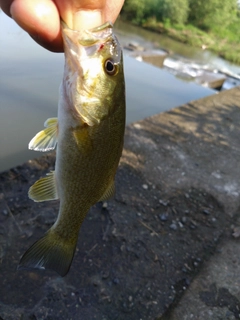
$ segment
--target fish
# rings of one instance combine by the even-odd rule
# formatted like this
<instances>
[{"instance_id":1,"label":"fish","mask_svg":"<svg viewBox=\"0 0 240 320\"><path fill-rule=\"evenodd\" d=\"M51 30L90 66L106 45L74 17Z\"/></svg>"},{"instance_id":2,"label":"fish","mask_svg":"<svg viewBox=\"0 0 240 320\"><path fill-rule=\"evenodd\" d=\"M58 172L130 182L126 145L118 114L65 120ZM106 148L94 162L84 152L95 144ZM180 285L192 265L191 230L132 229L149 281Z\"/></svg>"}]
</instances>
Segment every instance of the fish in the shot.
<instances>
[{"instance_id":1,"label":"fish","mask_svg":"<svg viewBox=\"0 0 240 320\"><path fill-rule=\"evenodd\" d=\"M72 30L62 20L61 25L64 47L65 63L63 77L59 90L59 97L57 118L49 118L44 124L45 129L36 134L29 144L29 149L45 152L56 148L55 170L50 172L32 185L28 191L29 198L37 202L55 200L59 199L59 211L55 222L42 238L34 243L22 256L17 269L49 269L53 270L63 277L68 273L75 253L80 228L90 208L96 203L110 199L115 194L115 176L123 149L126 111L125 100L125 87L122 50L119 42L113 31L113 26L111 22L107 22L100 26L89 30Z\"/></svg>"}]
</instances>

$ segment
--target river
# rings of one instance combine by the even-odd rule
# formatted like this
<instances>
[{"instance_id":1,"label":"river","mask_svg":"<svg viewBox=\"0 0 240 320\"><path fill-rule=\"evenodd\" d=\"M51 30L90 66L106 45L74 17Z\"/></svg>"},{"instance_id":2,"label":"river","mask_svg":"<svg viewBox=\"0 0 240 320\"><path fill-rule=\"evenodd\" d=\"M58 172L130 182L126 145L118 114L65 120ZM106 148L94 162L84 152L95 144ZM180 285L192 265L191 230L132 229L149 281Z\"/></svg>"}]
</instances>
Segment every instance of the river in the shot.
<instances>
[{"instance_id":1,"label":"river","mask_svg":"<svg viewBox=\"0 0 240 320\"><path fill-rule=\"evenodd\" d=\"M234 74L240 74L240 66L227 61L218 56L214 53L208 50L204 50L179 42L164 35L149 31L139 27L130 24L123 21L119 19L116 21L115 25L119 39L120 39L122 44L125 45L132 41L136 41L140 45L147 49L162 48L171 52L175 54L192 60L197 63L201 65L208 65L212 69L216 69L224 71L229 71Z\"/></svg>"},{"instance_id":2,"label":"river","mask_svg":"<svg viewBox=\"0 0 240 320\"><path fill-rule=\"evenodd\" d=\"M42 129L44 121L50 117L55 117L57 113L58 89L62 76L64 59L63 55L49 52L39 46L21 29L9 18L0 11L0 135L0 171L6 170L27 160L41 155L42 154L27 150L27 145L35 133ZM125 65L127 112L127 123L140 120L148 116L165 111L182 104L215 93L213 90L199 86L193 83L188 83L181 81L166 71L137 61L125 55ZM133 40L150 48L157 46L167 48L179 54L196 59L213 63L223 63L220 59L210 53L189 47L162 36L118 21L116 27L116 32L122 44ZM235 68L230 64L225 62L225 68Z\"/></svg>"}]
</instances>

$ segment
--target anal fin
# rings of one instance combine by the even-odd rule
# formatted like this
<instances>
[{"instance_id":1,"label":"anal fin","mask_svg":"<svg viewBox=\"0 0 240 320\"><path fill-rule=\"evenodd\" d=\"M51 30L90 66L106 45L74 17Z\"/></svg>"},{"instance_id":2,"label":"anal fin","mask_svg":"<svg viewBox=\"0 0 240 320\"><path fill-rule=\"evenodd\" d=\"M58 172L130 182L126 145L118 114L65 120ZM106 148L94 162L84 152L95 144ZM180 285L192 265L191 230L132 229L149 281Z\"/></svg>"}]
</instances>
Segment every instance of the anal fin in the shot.
<instances>
[{"instance_id":1,"label":"anal fin","mask_svg":"<svg viewBox=\"0 0 240 320\"><path fill-rule=\"evenodd\" d=\"M30 188L28 194L29 198L35 201L36 202L40 202L45 201L54 200L58 199L57 187L56 184L55 173L56 172L52 171L51 172L47 174L47 176L36 181Z\"/></svg>"},{"instance_id":2,"label":"anal fin","mask_svg":"<svg viewBox=\"0 0 240 320\"><path fill-rule=\"evenodd\" d=\"M100 201L104 201L108 200L114 196L115 192L115 185L113 180L111 184L109 184L109 185L102 196L99 200Z\"/></svg>"},{"instance_id":3,"label":"anal fin","mask_svg":"<svg viewBox=\"0 0 240 320\"><path fill-rule=\"evenodd\" d=\"M58 123L58 119L56 118L50 118L45 121L44 125L46 128L35 135L31 141L29 143L28 147L30 150L41 151L43 152L48 151L55 149L57 143Z\"/></svg>"}]
</instances>

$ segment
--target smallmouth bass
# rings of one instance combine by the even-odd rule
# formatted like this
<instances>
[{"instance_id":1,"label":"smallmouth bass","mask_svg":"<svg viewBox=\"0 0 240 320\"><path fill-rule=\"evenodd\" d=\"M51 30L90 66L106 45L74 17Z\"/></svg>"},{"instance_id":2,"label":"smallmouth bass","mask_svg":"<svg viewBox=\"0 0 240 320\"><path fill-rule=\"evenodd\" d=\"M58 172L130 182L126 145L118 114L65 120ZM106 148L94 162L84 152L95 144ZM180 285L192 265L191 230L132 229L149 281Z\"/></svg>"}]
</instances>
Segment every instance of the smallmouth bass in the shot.
<instances>
[{"instance_id":1,"label":"smallmouth bass","mask_svg":"<svg viewBox=\"0 0 240 320\"><path fill-rule=\"evenodd\" d=\"M44 123L45 129L39 132L29 143L29 149L40 151L48 151L54 149L57 144L55 171L50 172L47 176L35 182L29 190L29 197L37 202L60 199L60 206L58 216L56 221L43 237L32 245L21 258L18 269L33 268L54 270L63 277L69 271L76 248L79 230L83 221L91 206L100 201L104 201L112 197L114 193L114 178L122 152L125 126L125 88L122 51L119 43L113 32L112 24L108 22L99 27L88 30L77 31L69 29L62 21L62 34L64 42L65 63L63 79L59 91L58 117L49 119Z\"/></svg>"}]
</instances>

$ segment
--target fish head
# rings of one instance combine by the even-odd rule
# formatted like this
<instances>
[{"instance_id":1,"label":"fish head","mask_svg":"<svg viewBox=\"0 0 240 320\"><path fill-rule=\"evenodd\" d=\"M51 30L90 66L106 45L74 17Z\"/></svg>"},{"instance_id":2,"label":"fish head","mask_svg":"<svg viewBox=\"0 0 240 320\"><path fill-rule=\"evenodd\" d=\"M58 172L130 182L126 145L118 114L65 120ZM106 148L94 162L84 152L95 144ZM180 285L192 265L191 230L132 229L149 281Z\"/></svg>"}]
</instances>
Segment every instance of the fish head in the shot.
<instances>
[{"instance_id":1,"label":"fish head","mask_svg":"<svg viewBox=\"0 0 240 320\"><path fill-rule=\"evenodd\" d=\"M91 126L99 123L115 111L117 107L121 107L117 101L120 101L125 94L122 51L121 47L116 37L113 32L113 26L109 21L101 26L88 30L84 30L78 31L70 29L62 22L62 31L64 43L65 59L65 68L63 82L64 92L67 97L68 104L75 117L79 118L84 122Z\"/></svg>"}]
</instances>

